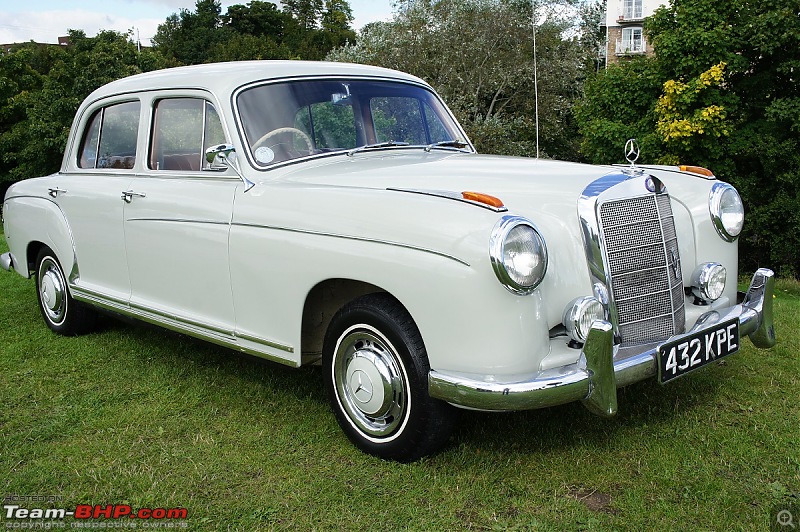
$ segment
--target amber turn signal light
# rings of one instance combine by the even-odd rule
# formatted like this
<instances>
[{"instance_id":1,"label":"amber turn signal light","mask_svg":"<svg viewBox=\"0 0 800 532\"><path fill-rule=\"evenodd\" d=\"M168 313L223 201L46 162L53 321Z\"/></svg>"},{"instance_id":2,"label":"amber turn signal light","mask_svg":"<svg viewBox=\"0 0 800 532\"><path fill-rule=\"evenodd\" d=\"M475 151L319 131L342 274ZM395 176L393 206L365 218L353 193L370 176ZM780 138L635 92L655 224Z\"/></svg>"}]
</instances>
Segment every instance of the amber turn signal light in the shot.
<instances>
[{"instance_id":1,"label":"amber turn signal light","mask_svg":"<svg viewBox=\"0 0 800 532\"><path fill-rule=\"evenodd\" d=\"M463 199L480 203L496 208L500 208L504 207L503 201L496 197L487 194L476 192L465 191L461 193Z\"/></svg>"},{"instance_id":2,"label":"amber turn signal light","mask_svg":"<svg viewBox=\"0 0 800 532\"><path fill-rule=\"evenodd\" d=\"M688 172L709 177L714 177L713 172L703 167L687 165L682 165L678 168L684 172Z\"/></svg>"}]
</instances>

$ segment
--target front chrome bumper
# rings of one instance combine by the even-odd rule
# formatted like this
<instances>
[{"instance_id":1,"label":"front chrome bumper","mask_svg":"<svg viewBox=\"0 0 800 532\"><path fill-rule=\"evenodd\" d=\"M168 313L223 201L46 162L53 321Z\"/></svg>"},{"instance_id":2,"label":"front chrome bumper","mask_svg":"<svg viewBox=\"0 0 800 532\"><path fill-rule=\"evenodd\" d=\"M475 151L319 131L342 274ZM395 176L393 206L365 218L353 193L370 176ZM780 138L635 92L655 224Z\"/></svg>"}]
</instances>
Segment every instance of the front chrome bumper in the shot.
<instances>
[{"instance_id":1,"label":"front chrome bumper","mask_svg":"<svg viewBox=\"0 0 800 532\"><path fill-rule=\"evenodd\" d=\"M658 343L629 347L613 346L613 331L610 322L597 320L593 325L578 361L574 364L543 371L530 380L510 382L490 382L431 370L429 374L429 392L431 396L462 407L491 411L504 411L542 408L581 400L590 411L603 416L613 416L617 409L617 388L657 375L657 361ZM768 348L775 345L772 304L774 289L774 273L767 269L758 269L742 302L727 308L710 311L702 315L687 335L711 328L718 323L738 318L740 335L749 336L755 347Z\"/></svg>"}]
</instances>

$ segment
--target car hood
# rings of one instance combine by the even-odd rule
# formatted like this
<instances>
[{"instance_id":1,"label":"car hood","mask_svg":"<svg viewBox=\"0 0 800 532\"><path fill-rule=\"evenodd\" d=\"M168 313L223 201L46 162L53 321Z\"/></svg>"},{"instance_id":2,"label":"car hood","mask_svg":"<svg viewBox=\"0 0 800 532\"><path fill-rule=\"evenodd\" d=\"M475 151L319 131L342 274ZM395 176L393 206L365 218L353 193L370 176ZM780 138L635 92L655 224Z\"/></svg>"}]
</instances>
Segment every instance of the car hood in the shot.
<instances>
[{"instance_id":1,"label":"car hood","mask_svg":"<svg viewBox=\"0 0 800 532\"><path fill-rule=\"evenodd\" d=\"M395 149L384 151L332 157L319 160L315 164L291 167L282 175L283 180L299 184L340 187L354 187L395 191L399 189L421 191L460 193L464 191L478 192L498 197L511 212L529 213L533 207L537 211L553 210L563 216L563 208L568 205L574 212L577 200L588 184L602 176L619 170L609 166L595 166L548 160L514 157L469 154L438 151L427 153L420 149Z\"/></svg>"}]
</instances>

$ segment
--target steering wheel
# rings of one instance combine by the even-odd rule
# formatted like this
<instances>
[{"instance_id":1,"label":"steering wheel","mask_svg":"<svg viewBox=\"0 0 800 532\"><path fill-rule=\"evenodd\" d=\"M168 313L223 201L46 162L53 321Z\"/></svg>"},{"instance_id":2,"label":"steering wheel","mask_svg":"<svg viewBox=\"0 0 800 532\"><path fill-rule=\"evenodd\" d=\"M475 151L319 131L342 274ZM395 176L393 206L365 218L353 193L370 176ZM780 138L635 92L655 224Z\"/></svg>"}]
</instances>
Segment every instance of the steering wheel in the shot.
<instances>
[{"instance_id":1,"label":"steering wheel","mask_svg":"<svg viewBox=\"0 0 800 532\"><path fill-rule=\"evenodd\" d=\"M282 127L273 130L260 137L252 146L253 150L267 143L267 141L276 136L285 133L292 133L298 136L302 140L307 144L308 154L312 154L314 150L312 141L306 133L299 129L292 127Z\"/></svg>"}]
</instances>

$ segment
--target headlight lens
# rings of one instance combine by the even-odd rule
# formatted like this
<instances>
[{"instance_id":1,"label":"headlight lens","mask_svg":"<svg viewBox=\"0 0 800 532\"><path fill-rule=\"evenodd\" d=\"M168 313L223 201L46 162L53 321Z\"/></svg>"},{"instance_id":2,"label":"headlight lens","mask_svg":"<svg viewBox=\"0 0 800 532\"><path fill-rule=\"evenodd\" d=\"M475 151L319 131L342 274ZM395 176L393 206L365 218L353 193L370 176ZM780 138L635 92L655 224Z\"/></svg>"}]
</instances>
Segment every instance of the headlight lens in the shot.
<instances>
[{"instance_id":1,"label":"headlight lens","mask_svg":"<svg viewBox=\"0 0 800 532\"><path fill-rule=\"evenodd\" d=\"M692 293L698 298L707 304L717 300L722 296L726 282L726 270L720 263L705 263L698 266L693 273L692 278Z\"/></svg>"},{"instance_id":2,"label":"headlight lens","mask_svg":"<svg viewBox=\"0 0 800 532\"><path fill-rule=\"evenodd\" d=\"M738 237L742 230L744 221L744 208L741 198L738 193L731 185L724 183L717 183L712 187L709 200L709 206L711 217L716 229L722 238L727 241L732 242Z\"/></svg>"},{"instance_id":3,"label":"headlight lens","mask_svg":"<svg viewBox=\"0 0 800 532\"><path fill-rule=\"evenodd\" d=\"M587 296L578 298L572 301L566 308L563 317L563 323L567 331L568 336L573 340L580 343L585 343L591 329L591 325L597 320L605 320L605 312L604 308L596 298Z\"/></svg>"},{"instance_id":4,"label":"headlight lens","mask_svg":"<svg viewBox=\"0 0 800 532\"><path fill-rule=\"evenodd\" d=\"M493 231L490 241L490 258L497 277L504 286L513 293L522 295L529 294L540 284L544 277L547 266L547 253L544 240L536 229L532 222L524 218L515 216L505 216L498 222Z\"/></svg>"}]
</instances>

